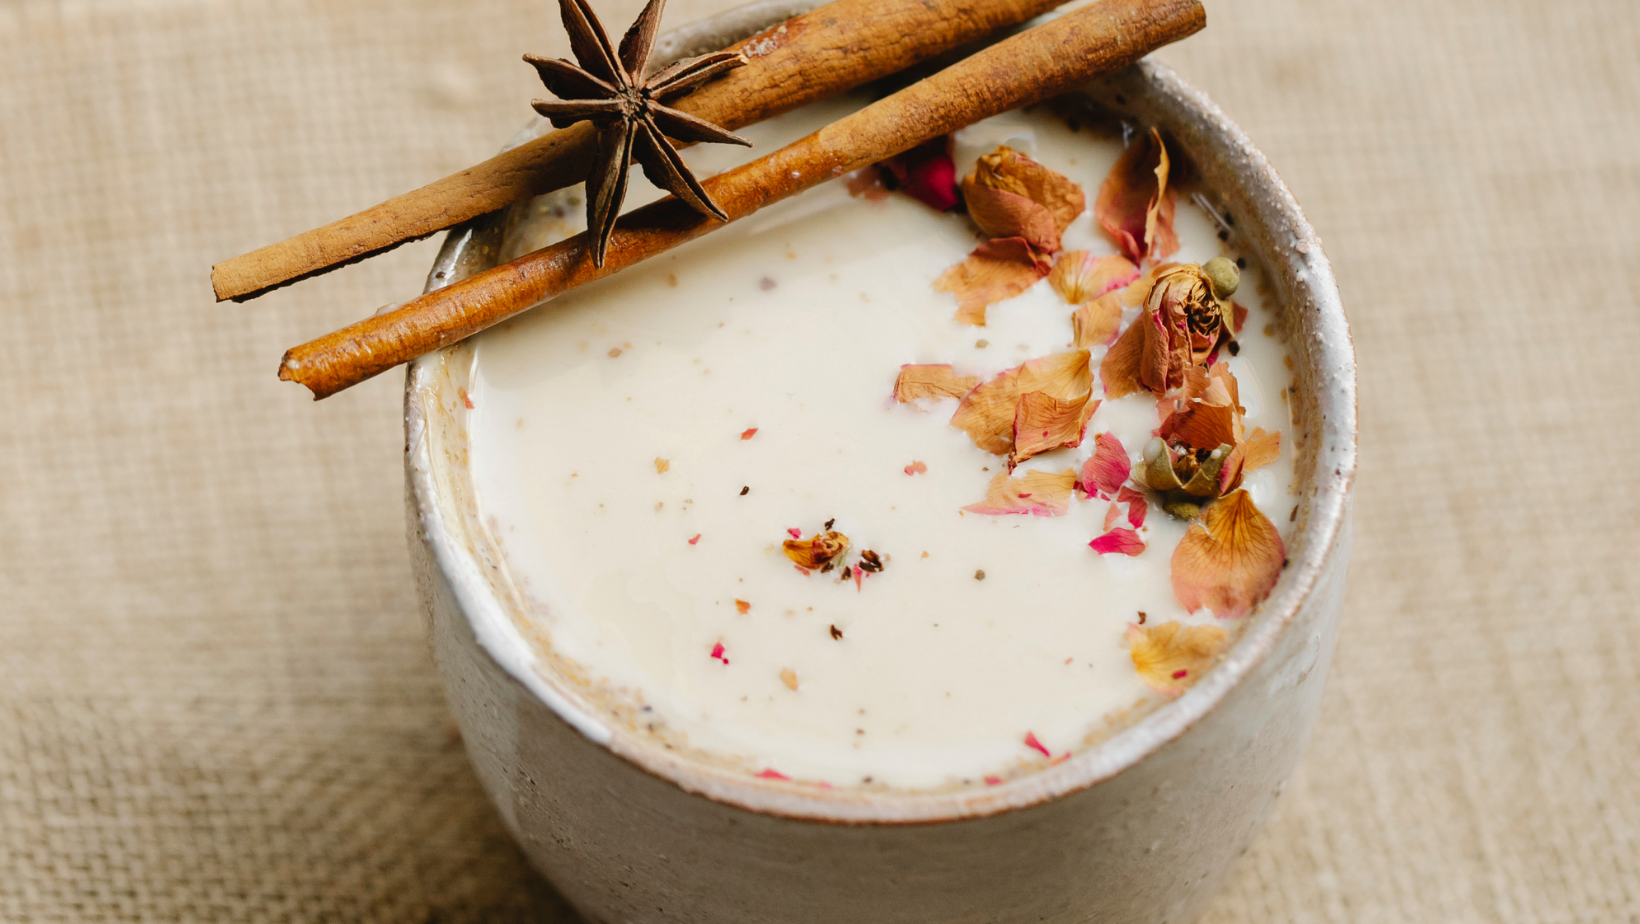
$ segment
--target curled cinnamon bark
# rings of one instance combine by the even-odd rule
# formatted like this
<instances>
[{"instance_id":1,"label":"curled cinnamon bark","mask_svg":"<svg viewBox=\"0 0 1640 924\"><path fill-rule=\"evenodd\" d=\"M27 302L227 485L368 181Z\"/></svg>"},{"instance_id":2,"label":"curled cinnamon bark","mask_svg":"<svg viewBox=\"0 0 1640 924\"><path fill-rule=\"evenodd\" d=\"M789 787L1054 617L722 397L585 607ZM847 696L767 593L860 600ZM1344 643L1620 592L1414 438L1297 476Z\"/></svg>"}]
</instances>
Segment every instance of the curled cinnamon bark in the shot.
<instances>
[{"instance_id":1,"label":"curled cinnamon bark","mask_svg":"<svg viewBox=\"0 0 1640 924\"><path fill-rule=\"evenodd\" d=\"M1132 63L1156 48L1201 30L1206 16L1197 0L1100 0L995 45L754 162L701 182L732 221L825 181L882 160L974 122L1069 91L1095 77ZM583 233L428 294L285 353L279 378L301 382L320 399L428 352L456 342L565 291L603 277L712 231L726 224L670 198L627 213L616 225L603 267L593 264L589 237Z\"/></svg>"},{"instance_id":2,"label":"curled cinnamon bark","mask_svg":"<svg viewBox=\"0 0 1640 924\"><path fill-rule=\"evenodd\" d=\"M858 87L1057 7L1067 0L835 0L730 47L747 56L748 64L670 104L694 117L735 129ZM463 171L330 224L219 263L211 269L216 300L248 300L280 286L354 262L517 202L585 180L595 158L595 131L588 125L573 125L531 141Z\"/></svg>"}]
</instances>

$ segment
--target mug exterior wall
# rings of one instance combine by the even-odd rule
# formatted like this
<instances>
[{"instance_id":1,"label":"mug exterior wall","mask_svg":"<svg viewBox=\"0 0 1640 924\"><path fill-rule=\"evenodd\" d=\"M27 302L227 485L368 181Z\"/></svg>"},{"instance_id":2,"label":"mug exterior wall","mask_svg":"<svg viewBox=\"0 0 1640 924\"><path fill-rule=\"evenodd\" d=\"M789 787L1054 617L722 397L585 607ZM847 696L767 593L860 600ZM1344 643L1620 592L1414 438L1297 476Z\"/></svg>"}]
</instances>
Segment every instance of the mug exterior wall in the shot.
<instances>
[{"instance_id":1,"label":"mug exterior wall","mask_svg":"<svg viewBox=\"0 0 1640 924\"><path fill-rule=\"evenodd\" d=\"M488 626L488 578L501 565L463 534L465 449L454 420L461 361L430 355L412 366L407 390L406 499L412 561L436 662L477 774L516 840L565 897L594 924L785 924L1087 922L1186 924L1199 916L1238 856L1257 833L1295 766L1314 726L1338 628L1349 548L1349 486L1354 470L1354 367L1348 332L1320 242L1262 155L1206 98L1159 66L1144 62L1089 89L1102 105L1144 123L1161 125L1188 151L1213 153L1196 164L1255 252L1263 256L1294 321L1291 341L1305 393L1297 395L1314 444L1299 456L1306 489L1300 531L1323 540L1291 551L1298 581L1283 581L1259 618L1292 616L1285 624L1251 625L1243 641L1245 673L1228 685L1203 679L1224 695L1204 710L1183 702L1139 722L1134 740L1164 742L1149 754L1128 745L1109 776L1005 812L924 822L847 824L742 808L732 784L715 800L657 774L589 737L517 678L536 681L505 646L486 648L473 626ZM674 32L662 41L673 56L714 49L811 5L814 0L767 0ZM434 289L494 263L499 250L501 221L481 221L452 233L428 283Z\"/></svg>"},{"instance_id":2,"label":"mug exterior wall","mask_svg":"<svg viewBox=\"0 0 1640 924\"><path fill-rule=\"evenodd\" d=\"M434 657L479 777L528 857L589 920L601 924L858 924L863 921L950 924L1001 922L1184 924L1199 915L1233 862L1259 830L1296 764L1313 727L1339 623L1348 553L1347 522L1325 572L1271 653L1214 708L1182 735L1118 775L1061 798L988 817L928 824L852 826L757 813L686 791L593 743L504 671L481 646L429 544L410 496L411 548L417 584L429 618Z\"/></svg>"}]
</instances>

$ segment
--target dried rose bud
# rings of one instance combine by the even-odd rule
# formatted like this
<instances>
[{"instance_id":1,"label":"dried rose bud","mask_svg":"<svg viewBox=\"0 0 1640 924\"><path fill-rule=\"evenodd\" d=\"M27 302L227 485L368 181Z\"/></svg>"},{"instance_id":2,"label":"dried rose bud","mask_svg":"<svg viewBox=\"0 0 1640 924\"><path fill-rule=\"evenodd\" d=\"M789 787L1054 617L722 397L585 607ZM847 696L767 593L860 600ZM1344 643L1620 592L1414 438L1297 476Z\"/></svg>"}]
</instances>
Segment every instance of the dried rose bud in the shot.
<instances>
[{"instance_id":1,"label":"dried rose bud","mask_svg":"<svg viewBox=\"0 0 1640 924\"><path fill-rule=\"evenodd\" d=\"M798 540L788 539L783 542L783 549L787 557L800 567L828 571L834 566L836 562L850 547L849 539L839 532L830 531L813 536L806 540Z\"/></svg>"},{"instance_id":2,"label":"dried rose bud","mask_svg":"<svg viewBox=\"0 0 1640 924\"><path fill-rule=\"evenodd\" d=\"M1205 364L1222 344L1232 338L1233 322L1230 303L1216 297L1211 283L1198 264L1175 264L1158 270L1145 302L1144 311L1111 348L1101 366L1101 377L1106 384L1108 396L1114 398L1144 389L1160 397L1184 384L1187 368Z\"/></svg>"},{"instance_id":3,"label":"dried rose bud","mask_svg":"<svg viewBox=\"0 0 1640 924\"><path fill-rule=\"evenodd\" d=\"M1085 209L1085 197L1080 187L1062 175L1004 145L977 160L974 172L962 180L962 190L970 216L989 238L1021 237L1037 252L1052 253L1059 249L1060 236L1071 221Z\"/></svg>"},{"instance_id":4,"label":"dried rose bud","mask_svg":"<svg viewBox=\"0 0 1640 924\"><path fill-rule=\"evenodd\" d=\"M885 161L881 165L894 179L897 186L908 194L939 211L949 209L957 204L956 170L950 152L950 140L948 136L941 136Z\"/></svg>"}]
</instances>

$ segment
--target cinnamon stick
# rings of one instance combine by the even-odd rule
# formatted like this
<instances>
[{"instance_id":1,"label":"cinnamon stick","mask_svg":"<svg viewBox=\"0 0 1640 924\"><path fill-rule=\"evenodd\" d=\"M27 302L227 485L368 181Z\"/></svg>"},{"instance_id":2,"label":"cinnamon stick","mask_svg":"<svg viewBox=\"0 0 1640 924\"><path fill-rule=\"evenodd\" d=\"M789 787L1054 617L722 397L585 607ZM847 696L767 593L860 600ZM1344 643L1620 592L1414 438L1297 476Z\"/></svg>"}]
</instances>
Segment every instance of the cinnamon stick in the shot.
<instances>
[{"instance_id":1,"label":"cinnamon stick","mask_svg":"<svg viewBox=\"0 0 1640 924\"><path fill-rule=\"evenodd\" d=\"M875 163L974 122L1069 91L1095 77L1133 63L1155 48L1197 32L1205 25L1205 13L1197 0L1101 0L1002 42L754 162L701 182L733 221L832 178ZM300 382L321 399L427 352L447 346L570 289L608 275L725 225L670 197L626 214L616 225L602 269L594 265L584 233L476 275L286 352L279 378Z\"/></svg>"},{"instance_id":2,"label":"cinnamon stick","mask_svg":"<svg viewBox=\"0 0 1640 924\"><path fill-rule=\"evenodd\" d=\"M748 64L668 105L733 130L857 87L1057 7L1067 0L836 0L730 47L746 53ZM588 124L578 124L548 134L446 178L330 224L219 263L211 269L216 300L246 301L279 286L359 260L519 201L583 181L593 159L594 132Z\"/></svg>"}]
</instances>

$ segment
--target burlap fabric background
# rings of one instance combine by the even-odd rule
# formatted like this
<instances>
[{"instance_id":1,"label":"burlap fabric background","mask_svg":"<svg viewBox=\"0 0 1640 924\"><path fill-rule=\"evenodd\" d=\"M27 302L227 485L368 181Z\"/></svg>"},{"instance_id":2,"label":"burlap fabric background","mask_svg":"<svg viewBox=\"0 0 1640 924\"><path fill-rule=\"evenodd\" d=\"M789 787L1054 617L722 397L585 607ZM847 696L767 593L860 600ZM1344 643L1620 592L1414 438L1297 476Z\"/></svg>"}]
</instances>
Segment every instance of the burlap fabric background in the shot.
<instances>
[{"instance_id":1,"label":"burlap fabric background","mask_svg":"<svg viewBox=\"0 0 1640 924\"><path fill-rule=\"evenodd\" d=\"M484 159L526 119L535 81L520 53L563 50L550 0L303 2L299 0L0 0L0 794L0 920L15 922L184 921L570 921L568 912L514 849L471 774L426 652L402 540L398 374L317 405L272 375L282 349L419 290L432 241L244 306L212 305L209 264ZM1211 916L1212 922L1640 922L1640 636L1634 371L1640 351L1640 17L1633 0L1218 0L1206 33L1163 55L1237 118L1285 174L1334 258L1360 352L1363 459L1349 612L1320 727L1302 770ZM674 0L668 22L680 23L726 6L728 0ZM627 21L639 0L602 0L609 21Z\"/></svg>"}]
</instances>

